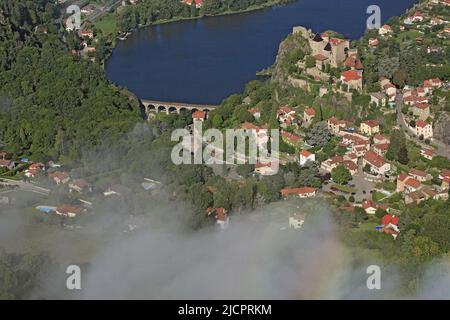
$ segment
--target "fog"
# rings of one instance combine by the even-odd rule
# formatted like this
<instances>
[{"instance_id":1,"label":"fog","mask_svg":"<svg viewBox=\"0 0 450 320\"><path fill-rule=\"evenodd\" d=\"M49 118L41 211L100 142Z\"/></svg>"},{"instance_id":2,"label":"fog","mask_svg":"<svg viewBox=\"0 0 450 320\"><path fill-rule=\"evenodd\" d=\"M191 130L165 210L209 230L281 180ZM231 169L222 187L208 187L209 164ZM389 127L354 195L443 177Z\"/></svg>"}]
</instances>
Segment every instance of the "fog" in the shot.
<instances>
[{"instance_id":1,"label":"fog","mask_svg":"<svg viewBox=\"0 0 450 320\"><path fill-rule=\"evenodd\" d=\"M420 290L416 296L406 296L399 290L401 274L394 266L385 266L382 261L365 260L355 253L358 249L346 247L342 241L342 236L332 217L332 207L322 199L282 201L262 207L253 212L232 213L229 227L224 232L212 227L192 230L193 214L188 203L168 199L171 192L162 190L158 196L144 195L145 214L137 218L141 219L140 228L132 232L124 232L134 204L118 198L90 210L88 222L83 228L69 231L54 225L30 223L33 218L33 213L20 214L21 208L0 209L0 246L10 251L45 253L58 263L50 267L39 285L27 298L43 299L345 299L450 298L450 289L449 263L435 263L427 269L419 286ZM71 291L66 288L66 268L70 265L79 265L81 269L82 289ZM374 264L381 267L381 290L368 290L366 283L368 276L367 267ZM299 230L288 229L288 216L298 213L306 216L303 228ZM19 202L25 207L37 199L28 199L24 196ZM117 155L109 154L108 161L117 162ZM164 175L164 172L151 172L148 177ZM99 158L105 159L103 152Z\"/></svg>"}]
</instances>

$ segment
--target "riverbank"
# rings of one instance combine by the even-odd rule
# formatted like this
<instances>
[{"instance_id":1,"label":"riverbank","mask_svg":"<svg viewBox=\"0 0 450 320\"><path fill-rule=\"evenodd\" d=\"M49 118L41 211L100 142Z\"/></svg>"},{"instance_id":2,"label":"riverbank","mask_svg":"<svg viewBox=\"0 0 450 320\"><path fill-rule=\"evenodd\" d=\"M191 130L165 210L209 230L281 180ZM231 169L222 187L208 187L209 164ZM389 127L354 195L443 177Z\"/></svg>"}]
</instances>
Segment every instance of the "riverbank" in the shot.
<instances>
[{"instance_id":1,"label":"riverbank","mask_svg":"<svg viewBox=\"0 0 450 320\"><path fill-rule=\"evenodd\" d=\"M152 26L184 21L196 20L205 18L210 17L216 17L239 14L243 14L265 9L276 6L281 5L285 5L294 2L298 0L273 0L266 3L258 5L254 5L242 10L234 11L229 10L212 15L200 15L193 17L176 17L169 19L162 19L146 24L140 25L136 30L130 30L127 37L137 30ZM98 22L94 23L94 27L102 32L106 36L108 37L113 45L112 48L114 48L119 36L116 24L116 17L115 19L116 12L111 12L105 16L100 20Z\"/></svg>"}]
</instances>

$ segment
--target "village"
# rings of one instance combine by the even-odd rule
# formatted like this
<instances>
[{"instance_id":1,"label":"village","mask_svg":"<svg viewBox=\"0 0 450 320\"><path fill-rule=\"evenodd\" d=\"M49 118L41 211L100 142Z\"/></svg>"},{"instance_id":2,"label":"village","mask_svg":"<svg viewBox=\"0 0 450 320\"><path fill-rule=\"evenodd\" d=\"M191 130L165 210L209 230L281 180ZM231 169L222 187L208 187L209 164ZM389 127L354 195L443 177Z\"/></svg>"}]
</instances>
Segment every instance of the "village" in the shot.
<instances>
[{"instance_id":1,"label":"village","mask_svg":"<svg viewBox=\"0 0 450 320\"><path fill-rule=\"evenodd\" d=\"M364 77L366 70L363 58L385 42L394 41L405 33L417 35L412 41L418 50L425 45L428 53L443 50L444 44L439 46L435 40L446 43L450 35L445 17L431 15L435 6L450 6L450 0L432 0L412 9L407 17L397 26L384 25L369 35L366 43L361 44L363 53L348 40L331 32L315 33L303 27L294 27L291 34L306 40L310 50L293 63L294 68L288 79L293 86L310 92L313 84L318 88L318 98L335 95L342 97L350 103L358 96L365 96L367 110L361 118L353 114L324 116L324 112L319 105L279 105L275 115L284 147L280 152L280 165L294 164L300 168L314 168L314 173L321 183L307 183L278 190L279 199L298 198L302 199L320 197L344 199L343 207L351 212L360 209L378 221L378 230L390 234L395 238L401 231L398 226L400 209L411 204L419 204L429 199L446 201L449 195L450 168L440 165L442 161L450 160L450 147L435 140L433 132L436 106L441 102L438 93L447 92L450 84L437 77L429 78L417 86L394 84L392 78L380 77L374 86L377 90L368 90ZM93 206L92 198L99 195L105 197L117 196L121 197L132 192L129 186L113 184L99 188L92 187L96 179L75 174L54 161L33 163L23 156L0 151L0 178L6 188L19 188L42 194L58 193L64 195L66 200L58 203L42 203L35 209L48 213L53 212L62 217L75 218L89 212ZM262 120L262 107L255 105L248 96L243 101L251 118L238 126L267 142L270 125ZM83 56L95 61L95 33L91 30L81 30L80 50L71 52L75 56ZM207 207L205 215L224 230L229 224L231 212L223 207ZM265 175L274 174L270 163L258 163L253 166L251 176L263 181ZM160 182L145 177L140 187L150 194L158 191L161 186ZM209 113L202 111L192 112L192 122L209 120ZM303 222L290 217L289 226L295 229L301 228ZM94 9L90 6L82 7L82 14L93 15ZM9 200L6 192L1 198L1 204L7 205ZM235 174L234 180L244 179L241 175ZM209 187L207 192L216 193L214 187ZM428 44L426 37L433 39L433 45ZM133 1L125 2L121 5L134 5ZM317 138L323 138L324 142L316 142ZM384 118L395 119L388 123ZM405 139L396 139L403 134ZM201 0L195 4L201 6ZM406 160L400 158L406 154Z\"/></svg>"}]
</instances>

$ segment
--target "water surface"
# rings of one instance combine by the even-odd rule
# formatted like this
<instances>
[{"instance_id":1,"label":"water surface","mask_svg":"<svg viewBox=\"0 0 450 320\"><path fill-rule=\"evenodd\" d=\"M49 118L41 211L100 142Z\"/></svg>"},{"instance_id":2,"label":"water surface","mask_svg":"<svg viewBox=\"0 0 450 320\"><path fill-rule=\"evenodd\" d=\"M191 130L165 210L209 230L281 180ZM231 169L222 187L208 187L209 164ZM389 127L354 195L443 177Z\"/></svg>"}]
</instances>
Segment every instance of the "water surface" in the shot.
<instances>
[{"instance_id":1,"label":"water surface","mask_svg":"<svg viewBox=\"0 0 450 320\"><path fill-rule=\"evenodd\" d=\"M275 7L249 13L206 18L147 27L136 32L125 41L118 41L117 46L106 66L107 76L116 84L126 87L142 99L212 104L217 104L230 94L242 92L246 82L256 78L255 73L260 70L273 64L280 43L291 31L293 26L302 25L319 32L331 29L339 32L353 39L363 36L368 15L366 11L368 6L374 4L379 5L382 11L382 20L386 21L392 16L402 14L414 4L415 0L299 0L293 4Z\"/></svg>"}]
</instances>

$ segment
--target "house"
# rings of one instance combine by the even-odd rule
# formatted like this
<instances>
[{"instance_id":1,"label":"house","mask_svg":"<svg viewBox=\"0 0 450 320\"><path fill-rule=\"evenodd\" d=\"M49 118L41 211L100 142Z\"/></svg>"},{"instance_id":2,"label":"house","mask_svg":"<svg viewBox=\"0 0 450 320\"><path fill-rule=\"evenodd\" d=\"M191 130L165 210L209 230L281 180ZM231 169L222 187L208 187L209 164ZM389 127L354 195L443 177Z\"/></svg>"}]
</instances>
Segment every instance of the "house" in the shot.
<instances>
[{"instance_id":1,"label":"house","mask_svg":"<svg viewBox=\"0 0 450 320\"><path fill-rule=\"evenodd\" d=\"M408 174L415 179L421 182L423 182L427 180L428 179L428 175L426 172L413 168L411 168Z\"/></svg>"},{"instance_id":2,"label":"house","mask_svg":"<svg viewBox=\"0 0 450 320\"><path fill-rule=\"evenodd\" d=\"M249 122L243 122L245 123L241 124L241 129L242 129L246 132L251 134L255 138L256 138L259 145L264 144L268 142L269 138L266 124L261 127L259 127Z\"/></svg>"},{"instance_id":3,"label":"house","mask_svg":"<svg viewBox=\"0 0 450 320\"><path fill-rule=\"evenodd\" d=\"M444 177L442 180L441 189L444 190L449 190L450 188L450 178L448 177Z\"/></svg>"},{"instance_id":4,"label":"house","mask_svg":"<svg viewBox=\"0 0 450 320\"><path fill-rule=\"evenodd\" d=\"M73 218L83 213L86 213L87 209L83 207L80 206L63 204L56 208L56 214L66 217Z\"/></svg>"},{"instance_id":5,"label":"house","mask_svg":"<svg viewBox=\"0 0 450 320\"><path fill-rule=\"evenodd\" d=\"M368 135L374 135L374 134L379 132L380 130L379 123L375 120L366 120L361 123L360 128L361 133Z\"/></svg>"},{"instance_id":6,"label":"house","mask_svg":"<svg viewBox=\"0 0 450 320\"><path fill-rule=\"evenodd\" d=\"M291 216L289 218L289 228L297 230L302 228L302 227L304 223L304 215L298 214L297 215Z\"/></svg>"},{"instance_id":7,"label":"house","mask_svg":"<svg viewBox=\"0 0 450 320\"><path fill-rule=\"evenodd\" d=\"M15 162L11 160L8 160L0 159L0 168L8 168L6 169L11 170L15 168Z\"/></svg>"},{"instance_id":8,"label":"house","mask_svg":"<svg viewBox=\"0 0 450 320\"><path fill-rule=\"evenodd\" d=\"M273 175L277 173L276 169L279 167L274 165L270 162L271 163L263 163L259 162L255 164L255 174L264 175Z\"/></svg>"},{"instance_id":9,"label":"house","mask_svg":"<svg viewBox=\"0 0 450 320\"><path fill-rule=\"evenodd\" d=\"M369 41L369 46L372 47L377 47L379 43L379 40L376 38L370 38Z\"/></svg>"},{"instance_id":10,"label":"house","mask_svg":"<svg viewBox=\"0 0 450 320\"><path fill-rule=\"evenodd\" d=\"M417 104L425 103L429 103L429 98L425 96L426 97L419 97L417 92L414 92L409 95L404 96L403 100L404 104L409 106L413 106Z\"/></svg>"},{"instance_id":11,"label":"house","mask_svg":"<svg viewBox=\"0 0 450 320\"><path fill-rule=\"evenodd\" d=\"M397 93L397 89L394 84L390 83L384 87L382 88L384 89L387 96L388 96L389 102L395 102L396 97Z\"/></svg>"},{"instance_id":12,"label":"house","mask_svg":"<svg viewBox=\"0 0 450 320\"><path fill-rule=\"evenodd\" d=\"M70 179L70 175L66 172L62 171L56 171L48 174L49 177L58 185L67 183Z\"/></svg>"},{"instance_id":13,"label":"house","mask_svg":"<svg viewBox=\"0 0 450 320\"><path fill-rule=\"evenodd\" d=\"M387 100L385 94L381 92L376 92L378 93L372 93L370 94L371 102L369 103L374 104L377 106L382 106L386 105Z\"/></svg>"},{"instance_id":14,"label":"house","mask_svg":"<svg viewBox=\"0 0 450 320\"><path fill-rule=\"evenodd\" d=\"M424 86L428 87L437 88L441 88L443 85L443 81L438 78L431 78L433 79L425 80L424 82Z\"/></svg>"},{"instance_id":15,"label":"house","mask_svg":"<svg viewBox=\"0 0 450 320\"><path fill-rule=\"evenodd\" d=\"M216 208L209 207L206 211L207 215L208 216L212 216L214 213L214 218L216 222L216 225L222 230L226 229L228 227L229 223L229 218L228 213L226 209L222 207Z\"/></svg>"},{"instance_id":16,"label":"house","mask_svg":"<svg viewBox=\"0 0 450 320\"><path fill-rule=\"evenodd\" d=\"M405 203L408 204L414 203L418 204L429 199L442 200L447 200L448 198L448 192L445 190L438 192L430 187L426 186L425 186L420 189L413 192L408 193L405 197Z\"/></svg>"},{"instance_id":17,"label":"house","mask_svg":"<svg viewBox=\"0 0 450 320\"><path fill-rule=\"evenodd\" d=\"M374 152L378 154L380 156L384 157L386 155L389 148L389 144L387 143L382 143L380 144L374 144L372 148Z\"/></svg>"},{"instance_id":18,"label":"house","mask_svg":"<svg viewBox=\"0 0 450 320\"><path fill-rule=\"evenodd\" d=\"M381 222L381 227L380 232L386 233L387 234L391 234L395 240L400 232L399 228L398 227L399 218L394 215L387 214L382 217Z\"/></svg>"},{"instance_id":19,"label":"house","mask_svg":"<svg viewBox=\"0 0 450 320\"><path fill-rule=\"evenodd\" d=\"M290 145L295 147L298 146L301 140L300 136L294 134L290 132L283 130L281 130L281 134L283 141Z\"/></svg>"},{"instance_id":20,"label":"house","mask_svg":"<svg viewBox=\"0 0 450 320\"><path fill-rule=\"evenodd\" d=\"M343 120L338 120L334 117L333 117L327 120L327 122L328 130L329 128L330 132L336 135L343 129L346 127L346 122Z\"/></svg>"},{"instance_id":21,"label":"house","mask_svg":"<svg viewBox=\"0 0 450 320\"><path fill-rule=\"evenodd\" d=\"M441 25L445 23L445 21L437 17L433 17L430 21L430 25L434 26Z\"/></svg>"},{"instance_id":22,"label":"house","mask_svg":"<svg viewBox=\"0 0 450 320\"><path fill-rule=\"evenodd\" d=\"M349 71L344 71L341 76L340 80L348 86L348 90L354 89L358 91L362 91L363 85L363 79L361 75L355 70L347 70Z\"/></svg>"},{"instance_id":23,"label":"house","mask_svg":"<svg viewBox=\"0 0 450 320\"><path fill-rule=\"evenodd\" d=\"M439 179L450 178L450 170L446 169L444 169L440 172Z\"/></svg>"},{"instance_id":24,"label":"house","mask_svg":"<svg viewBox=\"0 0 450 320\"><path fill-rule=\"evenodd\" d=\"M88 4L88 5L83 6L81 9L81 13L84 14L89 15L93 13L95 9L94 8L93 6Z\"/></svg>"},{"instance_id":25,"label":"house","mask_svg":"<svg viewBox=\"0 0 450 320\"><path fill-rule=\"evenodd\" d=\"M417 180L405 173L401 173L397 178L397 186L396 191L399 192L404 192L408 193L416 191L420 189L421 185L421 183Z\"/></svg>"},{"instance_id":26,"label":"house","mask_svg":"<svg viewBox=\"0 0 450 320\"><path fill-rule=\"evenodd\" d=\"M431 149L421 149L421 155L428 160L432 160L434 155L434 151Z\"/></svg>"},{"instance_id":27,"label":"house","mask_svg":"<svg viewBox=\"0 0 450 320\"><path fill-rule=\"evenodd\" d=\"M323 68L329 61L328 57L325 56L321 54L317 54L312 57L316 60L316 68L320 70L323 70Z\"/></svg>"},{"instance_id":28,"label":"house","mask_svg":"<svg viewBox=\"0 0 450 320\"><path fill-rule=\"evenodd\" d=\"M335 168L341 164L344 160L345 159L341 156L334 156L321 163L321 169L325 171L330 172Z\"/></svg>"},{"instance_id":29,"label":"house","mask_svg":"<svg viewBox=\"0 0 450 320\"><path fill-rule=\"evenodd\" d=\"M414 23L418 23L423 21L424 19L424 14L423 16L422 12L418 11L413 14L413 15L409 17L410 21L412 21Z\"/></svg>"},{"instance_id":30,"label":"house","mask_svg":"<svg viewBox=\"0 0 450 320\"><path fill-rule=\"evenodd\" d=\"M385 204L380 204L370 199L367 199L362 202L362 207L365 211L366 213L370 215L374 215L378 209L380 209L384 211L388 211L389 210L389 206Z\"/></svg>"},{"instance_id":31,"label":"house","mask_svg":"<svg viewBox=\"0 0 450 320\"><path fill-rule=\"evenodd\" d=\"M389 35L393 33L392 27L388 25L384 24L381 28L380 27L378 31L379 35L386 36L384 35Z\"/></svg>"},{"instance_id":32,"label":"house","mask_svg":"<svg viewBox=\"0 0 450 320\"><path fill-rule=\"evenodd\" d=\"M33 178L37 176L45 167L46 166L42 163L34 163L30 165L26 171L25 169L24 175L29 178Z\"/></svg>"},{"instance_id":33,"label":"house","mask_svg":"<svg viewBox=\"0 0 450 320\"><path fill-rule=\"evenodd\" d=\"M84 38L88 38L93 39L94 37L94 32L91 30L82 30L81 32L81 36Z\"/></svg>"},{"instance_id":34,"label":"house","mask_svg":"<svg viewBox=\"0 0 450 320\"><path fill-rule=\"evenodd\" d=\"M300 153L300 166L304 166L307 162L314 162L315 160L315 154L312 153L306 150L302 150Z\"/></svg>"},{"instance_id":35,"label":"house","mask_svg":"<svg viewBox=\"0 0 450 320\"><path fill-rule=\"evenodd\" d=\"M390 139L384 136L379 133L376 133L373 138L374 143L377 144L388 144L390 143Z\"/></svg>"},{"instance_id":36,"label":"house","mask_svg":"<svg viewBox=\"0 0 450 320\"><path fill-rule=\"evenodd\" d=\"M422 120L419 120L416 122L415 133L418 137L423 137L423 139L429 139L433 137L433 130L432 125Z\"/></svg>"},{"instance_id":37,"label":"house","mask_svg":"<svg viewBox=\"0 0 450 320\"><path fill-rule=\"evenodd\" d=\"M132 190L127 187L120 185L112 185L103 193L105 197L106 196L116 195L121 196L126 196L130 194L131 194Z\"/></svg>"},{"instance_id":38,"label":"house","mask_svg":"<svg viewBox=\"0 0 450 320\"><path fill-rule=\"evenodd\" d=\"M92 192L92 186L86 180L82 179L76 179L69 183L69 192L77 192L82 193L86 191L88 192Z\"/></svg>"},{"instance_id":39,"label":"house","mask_svg":"<svg viewBox=\"0 0 450 320\"><path fill-rule=\"evenodd\" d=\"M198 121L202 122L206 120L207 117L207 113L203 111L196 111L192 113L192 118L194 122Z\"/></svg>"},{"instance_id":40,"label":"house","mask_svg":"<svg viewBox=\"0 0 450 320\"><path fill-rule=\"evenodd\" d=\"M252 108L247 111L252 114L255 119L260 119L261 115L261 110L258 108Z\"/></svg>"},{"instance_id":41,"label":"house","mask_svg":"<svg viewBox=\"0 0 450 320\"><path fill-rule=\"evenodd\" d=\"M281 108L277 111L277 119L282 127L286 127L290 125L295 124L296 120L296 111L293 109L289 107L286 106Z\"/></svg>"},{"instance_id":42,"label":"house","mask_svg":"<svg viewBox=\"0 0 450 320\"><path fill-rule=\"evenodd\" d=\"M372 173L376 174L377 175L384 175L390 171L391 167L390 163L385 160L382 156L380 156L373 151L369 151L364 155L363 160L363 166L369 165Z\"/></svg>"},{"instance_id":43,"label":"house","mask_svg":"<svg viewBox=\"0 0 450 320\"><path fill-rule=\"evenodd\" d=\"M353 161L349 160L344 160L342 163L342 165L344 165L350 173L353 176L357 174L358 172L358 168L357 164Z\"/></svg>"},{"instance_id":44,"label":"house","mask_svg":"<svg viewBox=\"0 0 450 320\"><path fill-rule=\"evenodd\" d=\"M430 105L426 103L421 103L413 106L412 109L413 115L418 117L420 120L424 121L430 117L431 113L430 109Z\"/></svg>"},{"instance_id":45,"label":"house","mask_svg":"<svg viewBox=\"0 0 450 320\"><path fill-rule=\"evenodd\" d=\"M303 119L303 123L307 128L312 123L316 115L316 111L312 108L306 108L304 111Z\"/></svg>"},{"instance_id":46,"label":"house","mask_svg":"<svg viewBox=\"0 0 450 320\"><path fill-rule=\"evenodd\" d=\"M385 88L386 86L391 84L391 82L388 78L384 77L380 77L379 82L379 83L381 87L381 88Z\"/></svg>"},{"instance_id":47,"label":"house","mask_svg":"<svg viewBox=\"0 0 450 320\"><path fill-rule=\"evenodd\" d=\"M364 69L364 67L360 59L359 59L355 56L348 56L345 61L344 64L344 65L352 70L355 70L359 72L357 73L361 76Z\"/></svg>"},{"instance_id":48,"label":"house","mask_svg":"<svg viewBox=\"0 0 450 320\"><path fill-rule=\"evenodd\" d=\"M308 198L315 197L316 195L316 191L317 189L309 187L302 187L300 188L286 188L281 190L280 192L283 198L287 198L291 196L296 196L300 198Z\"/></svg>"},{"instance_id":49,"label":"house","mask_svg":"<svg viewBox=\"0 0 450 320\"><path fill-rule=\"evenodd\" d=\"M203 4L203 0L182 0L181 2L186 4L189 5L195 4L195 6L198 10L199 9L201 8Z\"/></svg>"}]
</instances>

